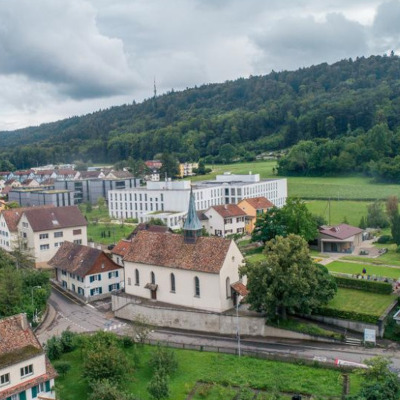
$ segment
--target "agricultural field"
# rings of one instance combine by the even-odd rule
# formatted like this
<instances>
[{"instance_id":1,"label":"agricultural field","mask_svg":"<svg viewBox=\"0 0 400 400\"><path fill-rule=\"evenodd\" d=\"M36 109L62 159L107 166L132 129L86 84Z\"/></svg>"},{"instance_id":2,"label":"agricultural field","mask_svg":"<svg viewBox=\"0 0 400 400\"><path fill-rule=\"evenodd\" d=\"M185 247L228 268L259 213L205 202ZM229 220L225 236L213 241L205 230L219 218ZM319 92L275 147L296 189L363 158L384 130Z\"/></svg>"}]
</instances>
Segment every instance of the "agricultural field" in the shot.
<instances>
[{"instance_id":1,"label":"agricultural field","mask_svg":"<svg viewBox=\"0 0 400 400\"><path fill-rule=\"evenodd\" d=\"M335 297L324 307L344 311L349 311L357 313L365 313L379 317L383 314L386 309L392 304L396 297L395 295L387 295L368 292L360 290L343 288L338 288L338 291Z\"/></svg>"},{"instance_id":2,"label":"agricultural field","mask_svg":"<svg viewBox=\"0 0 400 400\"><path fill-rule=\"evenodd\" d=\"M342 390L342 378L339 370L335 370L253 358L244 356L240 358L229 354L214 353L174 349L179 368L171 377L169 386L170 390L170 399L179 400L186 400L189 394L195 392L197 397L206 400L228 400L234 396L239 387L246 387L263 391L256 399L260 400L268 400L268 393L300 393L304 395L313 395L313 399L324 399L341 396ZM61 360L70 362L71 368L69 372L57 379L57 387L60 400L86 400L89 389L88 385L82 377L82 366L81 351L78 349L71 353L63 354ZM153 373L148 363L154 347L150 346L124 349L132 363L136 360L132 376L125 380L126 384L124 389L143 400L148 400L150 397L147 391L147 385ZM196 389L197 382L213 383L210 387L204 391L204 397L200 396ZM352 373L350 386L353 394L359 390L359 378Z\"/></svg>"},{"instance_id":3,"label":"agricultural field","mask_svg":"<svg viewBox=\"0 0 400 400\"><path fill-rule=\"evenodd\" d=\"M334 262L327 264L326 267L330 272L336 272L350 274L362 274L363 269L365 268L367 272L367 275L374 275L378 276L391 278L396 280L400 278L400 268L376 265L372 265L360 262L361 263L338 261L334 261Z\"/></svg>"}]
</instances>

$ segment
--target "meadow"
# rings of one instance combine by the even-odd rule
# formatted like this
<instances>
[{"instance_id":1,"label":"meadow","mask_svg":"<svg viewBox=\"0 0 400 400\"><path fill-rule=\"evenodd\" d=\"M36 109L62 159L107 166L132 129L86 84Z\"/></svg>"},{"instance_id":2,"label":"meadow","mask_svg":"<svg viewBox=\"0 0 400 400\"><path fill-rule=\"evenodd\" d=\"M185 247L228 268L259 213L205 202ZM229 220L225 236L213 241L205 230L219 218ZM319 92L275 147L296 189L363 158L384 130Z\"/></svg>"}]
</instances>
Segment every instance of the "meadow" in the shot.
<instances>
[{"instance_id":1,"label":"meadow","mask_svg":"<svg viewBox=\"0 0 400 400\"><path fill-rule=\"evenodd\" d=\"M209 390L201 394L196 390L196 398L207 400L228 400L233 397L238 387L245 387L265 391L265 394L259 395L259 399L268 399L267 392L299 393L313 395L315 399L323 399L335 397L340 397L342 389L342 379L340 370L329 369L275 361L265 360L245 356L239 357L226 354L173 349L178 363L178 369L172 376L170 380L170 399L179 400L185 400L199 381L211 384ZM148 400L150 397L147 391L147 385L153 373L148 363L154 347L150 346L139 346L136 350L132 348L124 349L134 369L132 375L125 379L124 389L133 394L142 400ZM67 374L57 379L57 387L60 400L86 400L89 388L82 376L82 356L80 348L71 353L63 354L61 360L70 362L71 368ZM351 389L353 394L359 389L359 381L357 376L351 374ZM134 359L139 360L135 366Z\"/></svg>"}]
</instances>

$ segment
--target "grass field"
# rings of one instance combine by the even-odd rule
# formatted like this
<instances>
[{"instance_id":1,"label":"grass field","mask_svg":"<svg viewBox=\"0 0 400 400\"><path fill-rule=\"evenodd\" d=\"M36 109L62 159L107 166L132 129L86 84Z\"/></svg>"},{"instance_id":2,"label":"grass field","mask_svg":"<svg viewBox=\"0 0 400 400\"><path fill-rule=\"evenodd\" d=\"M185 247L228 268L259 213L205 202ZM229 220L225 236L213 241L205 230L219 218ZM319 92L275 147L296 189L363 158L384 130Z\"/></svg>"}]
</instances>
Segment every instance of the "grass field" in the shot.
<instances>
[{"instance_id":1,"label":"grass field","mask_svg":"<svg viewBox=\"0 0 400 400\"><path fill-rule=\"evenodd\" d=\"M239 358L232 355L184 350L174 350L179 365L178 370L170 379L170 399L177 400L184 400L198 381L208 382L226 387L233 386L246 386L254 389L273 390L289 393L297 393L312 394L315 399L323 399L329 397L340 397L342 388L340 371L287 363L244 357ZM62 360L70 362L72 367L67 374L57 379L57 385L60 400L87 400L88 386L82 377L82 366L80 349L62 356ZM147 385L153 373L147 363L154 347L146 346L138 349L140 364L136 366L132 376L125 380L125 389L142 400L149 400ZM358 377L351 375L351 388L353 394L359 387ZM229 400L229 397L219 397L214 391L215 397L200 397L205 400L219 399L224 400ZM134 361L133 348L125 349L129 360Z\"/></svg>"},{"instance_id":2,"label":"grass field","mask_svg":"<svg viewBox=\"0 0 400 400\"><path fill-rule=\"evenodd\" d=\"M364 267L366 270L368 275L374 275L398 279L400 278L400 268L395 268L376 265L371 265L363 263L358 263L339 261L335 261L326 265L329 271L334 272L338 272L350 274L361 274Z\"/></svg>"},{"instance_id":3,"label":"grass field","mask_svg":"<svg viewBox=\"0 0 400 400\"><path fill-rule=\"evenodd\" d=\"M358 290L343 288L338 288L337 295L330 301L326 307L346 311L350 311L360 313L368 313L368 314L380 317L389 306L395 300L396 296L394 295L386 295L367 292Z\"/></svg>"},{"instance_id":4,"label":"grass field","mask_svg":"<svg viewBox=\"0 0 400 400\"><path fill-rule=\"evenodd\" d=\"M121 239L125 238L133 231L135 226L125 224L121 225L107 223L107 224L102 223L98 223L94 224L89 222L87 229L87 238L97 243L105 244L106 245L116 243ZM102 238L102 232L104 232L106 236Z\"/></svg>"},{"instance_id":5,"label":"grass field","mask_svg":"<svg viewBox=\"0 0 400 400\"><path fill-rule=\"evenodd\" d=\"M296 196L302 198L329 198L338 200L343 199L385 199L390 195L395 195L400 197L400 185L373 183L370 178L362 176L342 176L340 177L288 177L288 192L289 196ZM209 179L214 179L217 174L221 174L228 171L239 174L259 173L262 178L277 178L273 171L277 164L273 159L266 161L257 161L253 162L228 164L224 165L220 164L208 165L207 167L214 169L211 174L189 178L195 181Z\"/></svg>"}]
</instances>

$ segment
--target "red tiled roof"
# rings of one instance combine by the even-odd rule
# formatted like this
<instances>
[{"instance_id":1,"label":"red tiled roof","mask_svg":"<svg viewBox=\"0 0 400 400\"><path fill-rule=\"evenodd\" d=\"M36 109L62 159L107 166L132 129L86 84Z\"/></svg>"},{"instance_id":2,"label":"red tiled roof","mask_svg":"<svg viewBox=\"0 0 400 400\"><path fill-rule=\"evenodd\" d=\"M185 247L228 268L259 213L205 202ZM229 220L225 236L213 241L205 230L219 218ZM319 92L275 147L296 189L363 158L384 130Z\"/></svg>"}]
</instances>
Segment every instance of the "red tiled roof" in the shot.
<instances>
[{"instance_id":1,"label":"red tiled roof","mask_svg":"<svg viewBox=\"0 0 400 400\"><path fill-rule=\"evenodd\" d=\"M38 170L34 173L37 175L50 175L54 173L54 170Z\"/></svg>"},{"instance_id":2,"label":"red tiled roof","mask_svg":"<svg viewBox=\"0 0 400 400\"><path fill-rule=\"evenodd\" d=\"M210 207L212 208L219 214L224 218L234 217L241 216L245 216L246 214L238 205L234 204L227 204L223 205L217 205Z\"/></svg>"},{"instance_id":3,"label":"red tiled roof","mask_svg":"<svg viewBox=\"0 0 400 400\"><path fill-rule=\"evenodd\" d=\"M40 185L44 186L49 185L54 185L55 181L55 179L53 178L47 178L47 179L41 182Z\"/></svg>"},{"instance_id":4,"label":"red tiled roof","mask_svg":"<svg viewBox=\"0 0 400 400\"><path fill-rule=\"evenodd\" d=\"M104 175L104 173L100 171L82 171L80 172L80 176L82 179L91 178L99 178L100 175Z\"/></svg>"},{"instance_id":5,"label":"red tiled roof","mask_svg":"<svg viewBox=\"0 0 400 400\"><path fill-rule=\"evenodd\" d=\"M346 239L357 234L363 233L363 229L362 229L345 224L341 224L331 227L327 227L321 228L319 229L319 233L325 235L333 237L342 240Z\"/></svg>"},{"instance_id":6,"label":"red tiled roof","mask_svg":"<svg viewBox=\"0 0 400 400\"><path fill-rule=\"evenodd\" d=\"M104 272L122 268L109 258L103 251L87 246L80 245L65 241L54 256L48 263L50 265L56 268L58 268L77 275L83 278L93 270Z\"/></svg>"},{"instance_id":7,"label":"red tiled roof","mask_svg":"<svg viewBox=\"0 0 400 400\"><path fill-rule=\"evenodd\" d=\"M171 229L166 226L160 225L154 225L146 223L139 223L135 229L131 233L127 238L127 240L130 240L140 231L146 230L147 231L163 233L169 232L173 232Z\"/></svg>"},{"instance_id":8,"label":"red tiled roof","mask_svg":"<svg viewBox=\"0 0 400 400\"><path fill-rule=\"evenodd\" d=\"M134 176L128 171L109 171L111 172L107 173L107 176L111 174L112 175L119 179L126 179L131 178Z\"/></svg>"},{"instance_id":9,"label":"red tiled roof","mask_svg":"<svg viewBox=\"0 0 400 400\"><path fill-rule=\"evenodd\" d=\"M20 176L24 175L28 175L34 171L30 170L22 170L20 171L16 171L12 173L15 175Z\"/></svg>"},{"instance_id":10,"label":"red tiled roof","mask_svg":"<svg viewBox=\"0 0 400 400\"><path fill-rule=\"evenodd\" d=\"M86 226L87 222L83 215L77 206L66 206L64 207L40 208L36 207L30 208L24 212L25 215L34 232L50 230L71 227Z\"/></svg>"},{"instance_id":11,"label":"red tiled roof","mask_svg":"<svg viewBox=\"0 0 400 400\"><path fill-rule=\"evenodd\" d=\"M8 195L9 192L13 189L12 186L5 186L1 192L4 195Z\"/></svg>"},{"instance_id":12,"label":"red tiled roof","mask_svg":"<svg viewBox=\"0 0 400 400\"><path fill-rule=\"evenodd\" d=\"M245 201L257 210L262 209L268 209L274 207L274 204L265 197L256 197L254 198L248 198L241 200L244 201Z\"/></svg>"},{"instance_id":13,"label":"red tiled roof","mask_svg":"<svg viewBox=\"0 0 400 400\"><path fill-rule=\"evenodd\" d=\"M124 257L124 261L152 265L218 274L224 262L231 244L231 240L214 237L199 237L194 244L185 243L183 235L167 233L161 233L145 231L141 231L133 238L128 254Z\"/></svg>"},{"instance_id":14,"label":"red tiled roof","mask_svg":"<svg viewBox=\"0 0 400 400\"><path fill-rule=\"evenodd\" d=\"M130 247L131 241L129 240L122 239L115 245L111 252L113 254L118 255L122 257L124 257L127 253Z\"/></svg>"},{"instance_id":15,"label":"red tiled roof","mask_svg":"<svg viewBox=\"0 0 400 400\"><path fill-rule=\"evenodd\" d=\"M238 281L232 284L231 285L232 289L236 292L243 297L247 296L249 292L247 288L242 282Z\"/></svg>"},{"instance_id":16,"label":"red tiled roof","mask_svg":"<svg viewBox=\"0 0 400 400\"><path fill-rule=\"evenodd\" d=\"M55 171L57 175L74 175L78 172L72 169L60 169Z\"/></svg>"},{"instance_id":17,"label":"red tiled roof","mask_svg":"<svg viewBox=\"0 0 400 400\"><path fill-rule=\"evenodd\" d=\"M24 212L33 208L34 207L23 207L19 208L15 208L7 210L3 210L2 213L8 228L10 232L16 232L17 230L18 224L21 217ZM43 206L35 207L35 209L44 208L54 208L54 206L52 205L45 205L47 206Z\"/></svg>"}]
</instances>

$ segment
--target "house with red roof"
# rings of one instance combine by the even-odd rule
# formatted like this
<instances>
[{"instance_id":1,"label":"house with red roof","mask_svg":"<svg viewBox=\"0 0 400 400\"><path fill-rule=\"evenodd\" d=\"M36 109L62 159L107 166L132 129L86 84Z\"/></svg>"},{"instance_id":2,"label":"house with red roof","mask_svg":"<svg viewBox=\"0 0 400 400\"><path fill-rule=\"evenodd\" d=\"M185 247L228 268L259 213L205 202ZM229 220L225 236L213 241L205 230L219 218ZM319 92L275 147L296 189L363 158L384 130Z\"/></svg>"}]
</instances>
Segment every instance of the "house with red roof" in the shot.
<instances>
[{"instance_id":1,"label":"house with red roof","mask_svg":"<svg viewBox=\"0 0 400 400\"><path fill-rule=\"evenodd\" d=\"M54 380L57 376L57 374L47 357L43 349L32 330L25 314L19 314L17 315L0 319L0 400L45 400L55 399L54 384Z\"/></svg>"},{"instance_id":2,"label":"house with red roof","mask_svg":"<svg viewBox=\"0 0 400 400\"><path fill-rule=\"evenodd\" d=\"M245 222L246 212L235 204L226 204L224 205L216 205L212 206L207 210L202 213L201 218L202 225L210 235L225 237L234 234L243 234L245 231Z\"/></svg>"},{"instance_id":3,"label":"house with red roof","mask_svg":"<svg viewBox=\"0 0 400 400\"><path fill-rule=\"evenodd\" d=\"M275 205L265 197L255 197L253 198L246 198L240 201L238 205L246 214L246 222L245 229L247 234L251 234L254 229L257 218L258 217L267 212L271 208Z\"/></svg>"},{"instance_id":4,"label":"house with red roof","mask_svg":"<svg viewBox=\"0 0 400 400\"><path fill-rule=\"evenodd\" d=\"M345 223L333 226L323 226L319 228L318 245L320 252L349 253L352 253L356 247L360 245L363 239L364 230L357 227L351 226Z\"/></svg>"},{"instance_id":5,"label":"house with red roof","mask_svg":"<svg viewBox=\"0 0 400 400\"><path fill-rule=\"evenodd\" d=\"M56 280L64 290L70 291L88 301L96 300L100 298L109 297L113 291L123 288L124 280L124 268L118 265L107 255L102 250L65 241L51 259L48 264L56 270Z\"/></svg>"}]
</instances>

